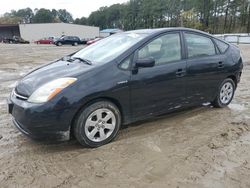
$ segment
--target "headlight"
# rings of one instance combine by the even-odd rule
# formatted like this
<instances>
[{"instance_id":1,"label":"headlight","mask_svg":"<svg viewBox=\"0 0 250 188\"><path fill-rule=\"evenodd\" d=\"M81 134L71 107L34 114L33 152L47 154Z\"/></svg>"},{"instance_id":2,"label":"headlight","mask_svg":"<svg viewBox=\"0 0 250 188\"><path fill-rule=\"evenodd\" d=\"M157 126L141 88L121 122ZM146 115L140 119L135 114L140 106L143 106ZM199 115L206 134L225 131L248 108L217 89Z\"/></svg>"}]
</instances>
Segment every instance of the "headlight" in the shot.
<instances>
[{"instance_id":1,"label":"headlight","mask_svg":"<svg viewBox=\"0 0 250 188\"><path fill-rule=\"evenodd\" d=\"M48 101L51 99L65 88L72 84L73 83L78 79L74 78L68 77L66 78L60 78L47 83L42 86L33 92L31 96L29 97L28 102L37 103L43 103Z\"/></svg>"}]
</instances>

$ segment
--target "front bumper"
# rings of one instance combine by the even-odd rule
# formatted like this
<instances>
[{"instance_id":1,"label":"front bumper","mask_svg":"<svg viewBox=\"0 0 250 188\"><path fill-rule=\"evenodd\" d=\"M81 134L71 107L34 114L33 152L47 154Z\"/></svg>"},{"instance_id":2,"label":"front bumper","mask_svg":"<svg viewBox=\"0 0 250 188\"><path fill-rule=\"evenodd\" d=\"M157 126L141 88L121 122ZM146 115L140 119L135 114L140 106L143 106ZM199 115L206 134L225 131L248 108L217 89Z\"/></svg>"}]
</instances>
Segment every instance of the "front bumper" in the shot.
<instances>
[{"instance_id":1,"label":"front bumper","mask_svg":"<svg viewBox=\"0 0 250 188\"><path fill-rule=\"evenodd\" d=\"M61 107L60 109L56 104L51 103L43 104L33 104L26 101L18 99L12 94L7 100L8 106L8 111L13 117L13 122L16 127L24 134L33 139L44 140L65 140L69 139L70 128L71 118L71 113L69 113L70 109Z\"/></svg>"},{"instance_id":2,"label":"front bumper","mask_svg":"<svg viewBox=\"0 0 250 188\"><path fill-rule=\"evenodd\" d=\"M19 131L26 135L30 137L33 137L33 134L27 130L26 131L25 127L20 124L13 118L12 119L12 120L14 124L18 129Z\"/></svg>"}]
</instances>

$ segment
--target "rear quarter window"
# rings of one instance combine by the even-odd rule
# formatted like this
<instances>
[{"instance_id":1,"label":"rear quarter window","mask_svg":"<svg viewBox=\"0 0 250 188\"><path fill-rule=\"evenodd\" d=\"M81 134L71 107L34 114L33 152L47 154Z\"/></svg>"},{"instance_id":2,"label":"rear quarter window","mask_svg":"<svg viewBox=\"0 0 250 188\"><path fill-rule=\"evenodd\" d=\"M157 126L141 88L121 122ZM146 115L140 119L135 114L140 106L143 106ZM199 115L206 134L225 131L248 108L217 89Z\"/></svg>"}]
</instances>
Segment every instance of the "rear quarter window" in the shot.
<instances>
[{"instance_id":1,"label":"rear quarter window","mask_svg":"<svg viewBox=\"0 0 250 188\"><path fill-rule=\"evenodd\" d=\"M214 40L221 53L225 53L227 50L229 46L229 45L222 41L215 39Z\"/></svg>"}]
</instances>

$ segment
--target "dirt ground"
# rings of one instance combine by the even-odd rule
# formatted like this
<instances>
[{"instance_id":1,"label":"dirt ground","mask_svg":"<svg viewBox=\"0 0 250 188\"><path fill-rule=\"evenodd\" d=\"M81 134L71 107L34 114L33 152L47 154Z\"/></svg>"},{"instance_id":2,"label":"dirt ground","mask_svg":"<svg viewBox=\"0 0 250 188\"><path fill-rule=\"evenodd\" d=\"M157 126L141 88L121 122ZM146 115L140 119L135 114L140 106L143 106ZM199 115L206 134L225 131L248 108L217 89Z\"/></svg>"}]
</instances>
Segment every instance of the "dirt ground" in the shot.
<instances>
[{"instance_id":1,"label":"dirt ground","mask_svg":"<svg viewBox=\"0 0 250 188\"><path fill-rule=\"evenodd\" d=\"M83 148L75 141L71 141L59 143L44 143L32 141L18 131L11 121L11 117L7 114L6 99L17 80L30 70L40 65L75 51L82 47L60 47L44 45L12 45L0 44L0 187L97 187L104 186L109 188L116 187L200 187L233 187L250 187L250 54L250 45L241 45L245 65L243 75L234 99L228 108L216 109L209 106L203 106L168 115L152 120L131 125L127 128L122 130L114 142L96 149L89 149Z\"/></svg>"}]
</instances>

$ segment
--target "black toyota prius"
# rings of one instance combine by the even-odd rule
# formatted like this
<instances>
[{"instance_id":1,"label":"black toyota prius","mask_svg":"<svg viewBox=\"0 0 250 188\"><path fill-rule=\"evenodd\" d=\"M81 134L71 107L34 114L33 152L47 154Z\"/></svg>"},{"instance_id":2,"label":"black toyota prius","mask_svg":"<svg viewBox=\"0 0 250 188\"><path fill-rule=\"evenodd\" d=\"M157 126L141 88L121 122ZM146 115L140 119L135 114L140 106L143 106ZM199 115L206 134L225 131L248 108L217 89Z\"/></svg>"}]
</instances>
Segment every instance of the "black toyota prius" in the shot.
<instances>
[{"instance_id":1,"label":"black toyota prius","mask_svg":"<svg viewBox=\"0 0 250 188\"><path fill-rule=\"evenodd\" d=\"M81 50L32 71L19 81L8 99L9 111L12 115L14 124L23 133L35 139L60 138L64 137L68 138L71 133L82 145L90 147L97 147L108 143L115 138L121 126L140 120L170 112L181 108L209 102L216 107L226 107L233 98L236 87L240 80L243 66L240 50L235 46L203 32L185 28L163 28L157 29L136 30L115 34Z\"/></svg>"}]
</instances>

